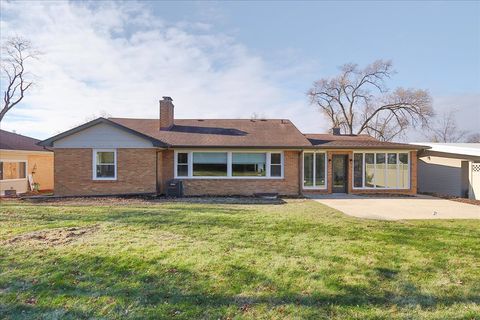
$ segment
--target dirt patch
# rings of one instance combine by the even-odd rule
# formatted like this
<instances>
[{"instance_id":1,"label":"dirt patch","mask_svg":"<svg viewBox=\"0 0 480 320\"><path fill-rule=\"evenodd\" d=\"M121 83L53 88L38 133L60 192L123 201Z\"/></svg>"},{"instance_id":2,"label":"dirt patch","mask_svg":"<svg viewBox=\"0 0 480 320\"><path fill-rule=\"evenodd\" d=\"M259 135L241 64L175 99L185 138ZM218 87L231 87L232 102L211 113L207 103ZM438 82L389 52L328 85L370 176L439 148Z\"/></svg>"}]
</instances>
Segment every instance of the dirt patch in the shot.
<instances>
[{"instance_id":1,"label":"dirt patch","mask_svg":"<svg viewBox=\"0 0 480 320\"><path fill-rule=\"evenodd\" d=\"M445 195L434 193L428 193L424 192L420 194L423 194L428 195L436 197L450 200L458 202L480 206L480 200L471 199L467 198L463 198L452 196Z\"/></svg>"},{"instance_id":2,"label":"dirt patch","mask_svg":"<svg viewBox=\"0 0 480 320\"><path fill-rule=\"evenodd\" d=\"M413 198L417 196L413 195L405 194L387 193L367 193L363 194L357 194L355 195L363 197L380 198Z\"/></svg>"},{"instance_id":3,"label":"dirt patch","mask_svg":"<svg viewBox=\"0 0 480 320\"><path fill-rule=\"evenodd\" d=\"M18 235L3 242L6 244L11 244L9 245L18 244L40 245L53 246L64 245L78 240L92 234L98 230L98 226L91 226L89 227L80 227L58 228L45 230L41 230L24 234Z\"/></svg>"}]
</instances>

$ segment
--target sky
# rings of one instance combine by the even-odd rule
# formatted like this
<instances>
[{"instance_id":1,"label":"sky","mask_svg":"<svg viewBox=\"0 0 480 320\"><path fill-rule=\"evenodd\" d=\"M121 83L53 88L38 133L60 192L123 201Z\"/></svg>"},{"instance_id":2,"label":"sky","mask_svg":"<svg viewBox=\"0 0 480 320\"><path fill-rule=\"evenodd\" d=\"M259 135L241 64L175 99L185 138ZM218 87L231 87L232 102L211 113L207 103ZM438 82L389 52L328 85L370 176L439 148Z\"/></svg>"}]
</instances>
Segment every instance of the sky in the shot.
<instances>
[{"instance_id":1,"label":"sky","mask_svg":"<svg viewBox=\"0 0 480 320\"><path fill-rule=\"evenodd\" d=\"M28 1L16 2L0 0L0 37L2 41L13 35L28 38L43 54L29 65L37 83L20 104L7 114L1 124L2 129L44 139L99 116L158 118L158 102L164 95L173 97L176 118L249 118L254 114L268 118L289 118L303 133L323 132L329 129L328 122L308 100L306 93L315 80L336 76L340 65L354 63L364 66L378 59L392 59L396 73L388 83L390 90L400 87L426 89L433 96L433 106L438 115L455 109L458 123L466 130L479 132L480 123L480 2L472 1L432 2L353 1L317 2L198 2L132 2L66 2ZM411 141L424 140L421 130L411 130L406 138Z\"/></svg>"}]
</instances>

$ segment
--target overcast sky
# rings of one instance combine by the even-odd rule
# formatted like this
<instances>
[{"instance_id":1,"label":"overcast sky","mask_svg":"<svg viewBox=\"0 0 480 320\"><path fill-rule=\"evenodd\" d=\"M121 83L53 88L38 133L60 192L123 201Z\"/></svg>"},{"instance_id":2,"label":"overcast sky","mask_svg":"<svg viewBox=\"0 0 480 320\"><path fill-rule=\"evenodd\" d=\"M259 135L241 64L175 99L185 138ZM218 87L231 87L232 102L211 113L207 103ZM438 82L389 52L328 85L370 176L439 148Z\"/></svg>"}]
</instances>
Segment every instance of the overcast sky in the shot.
<instances>
[{"instance_id":1,"label":"overcast sky","mask_svg":"<svg viewBox=\"0 0 480 320\"><path fill-rule=\"evenodd\" d=\"M451 108L458 110L457 119L465 129L478 131L480 120L480 8L479 2L308 2L137 2L11 2L1 0L1 40L11 35L19 35L30 39L44 54L32 66L38 84L17 107L4 118L1 128L42 139L104 114L120 117L158 118L158 100L167 95L174 99L176 118L248 118L254 113L270 118L290 118L303 132L324 132L328 127L327 122L308 102L305 94L314 80L335 75L342 64L352 62L364 65L380 58L392 60L397 73L389 84L392 89L398 86L428 89L434 98L434 106L439 114ZM410 140L421 140L419 133L411 133Z\"/></svg>"}]
</instances>

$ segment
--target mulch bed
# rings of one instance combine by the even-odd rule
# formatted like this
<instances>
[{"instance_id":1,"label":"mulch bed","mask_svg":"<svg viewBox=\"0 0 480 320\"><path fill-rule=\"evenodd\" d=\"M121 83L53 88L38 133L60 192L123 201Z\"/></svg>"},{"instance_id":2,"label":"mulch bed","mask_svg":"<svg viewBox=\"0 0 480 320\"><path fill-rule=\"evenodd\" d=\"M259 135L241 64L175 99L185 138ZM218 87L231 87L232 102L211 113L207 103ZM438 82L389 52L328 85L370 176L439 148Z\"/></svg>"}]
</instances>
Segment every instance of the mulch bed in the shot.
<instances>
[{"instance_id":1,"label":"mulch bed","mask_svg":"<svg viewBox=\"0 0 480 320\"><path fill-rule=\"evenodd\" d=\"M469 199L467 198L463 198L452 196L445 195L434 193L428 193L424 192L420 194L422 194L440 198L468 204L472 204L475 205L480 206L480 200Z\"/></svg>"},{"instance_id":2,"label":"mulch bed","mask_svg":"<svg viewBox=\"0 0 480 320\"><path fill-rule=\"evenodd\" d=\"M416 196L414 195L404 194L386 193L367 193L363 194L354 194L356 195L364 197L379 197L384 198L386 197L391 198L389 197L396 198L406 198L406 197L410 198L414 198Z\"/></svg>"},{"instance_id":3,"label":"mulch bed","mask_svg":"<svg viewBox=\"0 0 480 320\"><path fill-rule=\"evenodd\" d=\"M166 203L177 203L175 202L188 203L215 204L282 204L287 203L282 199L268 199L252 197L192 197L172 198L160 196L146 196L119 196L97 197L25 197L20 199L23 201L39 204L43 204L47 205L51 204L58 205L100 205L107 206L130 205L142 205Z\"/></svg>"}]
</instances>

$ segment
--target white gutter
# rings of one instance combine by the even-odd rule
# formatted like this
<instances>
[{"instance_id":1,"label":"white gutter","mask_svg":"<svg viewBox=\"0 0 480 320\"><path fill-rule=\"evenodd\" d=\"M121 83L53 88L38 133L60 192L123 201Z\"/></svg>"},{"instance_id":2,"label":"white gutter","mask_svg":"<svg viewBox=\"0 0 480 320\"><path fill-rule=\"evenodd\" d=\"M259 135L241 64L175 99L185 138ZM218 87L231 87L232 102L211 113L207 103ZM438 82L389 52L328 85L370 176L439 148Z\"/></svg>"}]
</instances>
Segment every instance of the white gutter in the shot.
<instances>
[{"instance_id":1,"label":"white gutter","mask_svg":"<svg viewBox=\"0 0 480 320\"><path fill-rule=\"evenodd\" d=\"M480 156L480 143L442 143L420 142L409 143L412 144L418 144L431 147L427 150L429 151L447 153L464 155L473 156Z\"/></svg>"}]
</instances>

